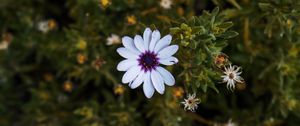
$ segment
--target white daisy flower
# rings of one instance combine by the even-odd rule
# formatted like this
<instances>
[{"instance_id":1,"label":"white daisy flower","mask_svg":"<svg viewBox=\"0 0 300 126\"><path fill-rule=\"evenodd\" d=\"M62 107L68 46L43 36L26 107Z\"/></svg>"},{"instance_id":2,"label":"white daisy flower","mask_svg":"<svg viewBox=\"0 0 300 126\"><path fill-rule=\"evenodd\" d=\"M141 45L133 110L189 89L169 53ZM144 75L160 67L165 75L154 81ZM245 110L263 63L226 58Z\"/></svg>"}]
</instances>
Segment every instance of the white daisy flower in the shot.
<instances>
[{"instance_id":1,"label":"white daisy flower","mask_svg":"<svg viewBox=\"0 0 300 126\"><path fill-rule=\"evenodd\" d=\"M144 93L147 98L151 98L153 96L155 89L158 93L163 94L165 90L165 86L164 83L169 86L173 86L175 84L175 80L171 73L167 71L167 70L160 66L160 64L167 65L172 65L177 63L178 59L172 56L176 53L178 49L178 45L168 45L171 43L172 37L171 35L167 35L162 38L160 32L157 30L151 31L151 28L146 28L143 34L143 37L137 34L133 39L127 36L123 37L122 40L124 47L118 48L117 51L120 55L126 59L120 62L117 67L117 70L122 71L126 71L122 79L122 83L129 83L129 86L133 89L139 87L143 82L143 89Z\"/></svg>"},{"instance_id":2,"label":"white daisy flower","mask_svg":"<svg viewBox=\"0 0 300 126\"><path fill-rule=\"evenodd\" d=\"M231 90L232 92L235 88L235 86L236 82L241 83L243 83L243 79L240 75L242 72L240 70L241 67L233 66L230 64L229 67L224 67L225 69L224 74L226 75L221 76L223 79L223 83L225 83L226 81L227 85L227 89Z\"/></svg>"},{"instance_id":3,"label":"white daisy flower","mask_svg":"<svg viewBox=\"0 0 300 126\"><path fill-rule=\"evenodd\" d=\"M47 19L46 21L43 21L39 22L37 27L39 31L44 32L42 33L46 33L50 30Z\"/></svg>"},{"instance_id":4,"label":"white daisy flower","mask_svg":"<svg viewBox=\"0 0 300 126\"><path fill-rule=\"evenodd\" d=\"M12 34L8 33L3 33L2 36L2 41L0 43L0 50L6 50L9 46L12 41L13 37Z\"/></svg>"},{"instance_id":5,"label":"white daisy flower","mask_svg":"<svg viewBox=\"0 0 300 126\"><path fill-rule=\"evenodd\" d=\"M8 48L9 44L8 42L4 41L3 40L0 44L0 50L4 50Z\"/></svg>"},{"instance_id":6,"label":"white daisy flower","mask_svg":"<svg viewBox=\"0 0 300 126\"><path fill-rule=\"evenodd\" d=\"M187 99L184 99L184 102L180 102L184 105L184 110L189 110L193 112L198 108L198 104L201 102L200 99L196 98L196 94L195 93L193 94L189 94Z\"/></svg>"},{"instance_id":7,"label":"white daisy flower","mask_svg":"<svg viewBox=\"0 0 300 126\"><path fill-rule=\"evenodd\" d=\"M165 9L170 9L172 4L172 0L161 0L160 2L160 6Z\"/></svg>"},{"instance_id":8,"label":"white daisy flower","mask_svg":"<svg viewBox=\"0 0 300 126\"><path fill-rule=\"evenodd\" d=\"M105 40L107 40L106 46L107 45L120 44L121 42L121 40L119 36L115 34L113 34Z\"/></svg>"}]
</instances>

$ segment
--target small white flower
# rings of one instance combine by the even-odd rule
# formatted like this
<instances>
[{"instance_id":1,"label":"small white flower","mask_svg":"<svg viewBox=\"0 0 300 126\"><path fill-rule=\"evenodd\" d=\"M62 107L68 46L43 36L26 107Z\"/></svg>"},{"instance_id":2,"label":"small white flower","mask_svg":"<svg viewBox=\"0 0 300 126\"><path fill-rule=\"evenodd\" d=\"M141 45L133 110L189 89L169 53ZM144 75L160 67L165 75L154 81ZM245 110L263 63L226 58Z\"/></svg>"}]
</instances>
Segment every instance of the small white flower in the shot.
<instances>
[{"instance_id":1,"label":"small white flower","mask_svg":"<svg viewBox=\"0 0 300 126\"><path fill-rule=\"evenodd\" d=\"M4 50L8 48L9 44L9 42L3 41L0 43L0 50Z\"/></svg>"},{"instance_id":2,"label":"small white flower","mask_svg":"<svg viewBox=\"0 0 300 126\"><path fill-rule=\"evenodd\" d=\"M44 33L47 33L50 29L48 24L48 20L44 21L39 22L37 28L38 26L38 30Z\"/></svg>"},{"instance_id":3,"label":"small white flower","mask_svg":"<svg viewBox=\"0 0 300 126\"><path fill-rule=\"evenodd\" d=\"M141 35L136 35L133 39L127 36L123 37L122 40L124 47L118 48L117 51L120 55L126 59L120 62L117 67L117 70L122 71L126 71L122 79L122 83L129 83L129 86L133 89L139 87L143 82L143 89L144 93L147 98L151 98L153 95L155 90L162 95L165 91L165 87L164 83L169 86L173 86L175 84L175 80L172 74L165 69L159 65L161 64L166 65L172 65L177 63L178 59L172 56L176 53L178 49L178 45L170 45L172 39L172 35L167 35L162 38L160 32L157 30L151 31L151 28L146 28L143 34L143 38Z\"/></svg>"},{"instance_id":4,"label":"small white flower","mask_svg":"<svg viewBox=\"0 0 300 126\"><path fill-rule=\"evenodd\" d=\"M13 37L13 35L9 33L3 33L2 36L2 41L0 43L0 50L6 50L9 46L12 41Z\"/></svg>"},{"instance_id":5,"label":"small white flower","mask_svg":"<svg viewBox=\"0 0 300 126\"><path fill-rule=\"evenodd\" d=\"M172 4L172 0L161 0L160 2L160 6L165 9L170 9Z\"/></svg>"},{"instance_id":6,"label":"small white flower","mask_svg":"<svg viewBox=\"0 0 300 126\"><path fill-rule=\"evenodd\" d=\"M240 67L234 66L233 67L230 63L229 67L225 67L225 69L224 74L226 75L221 76L223 79L223 83L225 83L226 81L227 85L227 89L231 90L232 92L235 88L235 86L236 82L241 83L243 83L243 78L239 75L243 72L240 71Z\"/></svg>"},{"instance_id":7,"label":"small white flower","mask_svg":"<svg viewBox=\"0 0 300 126\"><path fill-rule=\"evenodd\" d=\"M115 34L113 34L105 40L107 40L106 46L107 45L120 44L121 42L121 40L119 36Z\"/></svg>"},{"instance_id":8,"label":"small white flower","mask_svg":"<svg viewBox=\"0 0 300 126\"><path fill-rule=\"evenodd\" d=\"M193 94L189 94L187 99L185 99L183 100L185 101L180 103L184 104L184 110L189 110L193 112L198 108L198 104L201 102L200 99L196 98L196 94L195 93Z\"/></svg>"}]
</instances>

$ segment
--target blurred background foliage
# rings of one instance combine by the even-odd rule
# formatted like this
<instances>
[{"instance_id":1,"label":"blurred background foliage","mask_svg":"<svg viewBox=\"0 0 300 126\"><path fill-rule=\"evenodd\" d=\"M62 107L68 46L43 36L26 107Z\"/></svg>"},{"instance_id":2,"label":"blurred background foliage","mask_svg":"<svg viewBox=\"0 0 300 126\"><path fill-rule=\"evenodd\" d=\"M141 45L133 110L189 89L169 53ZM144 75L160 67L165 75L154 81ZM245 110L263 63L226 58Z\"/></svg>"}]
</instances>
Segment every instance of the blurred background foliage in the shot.
<instances>
[{"instance_id":1,"label":"blurred background foliage","mask_svg":"<svg viewBox=\"0 0 300 126\"><path fill-rule=\"evenodd\" d=\"M296 0L154 0L20 0L0 0L0 27L1 31L0 54L0 126L9 126L30 125L37 126L134 126L149 125L153 126L208 125L229 125L230 121L242 126L253 126L257 125L268 126L297 126L300 122L300 78L299 74L300 68L300 17L300 1ZM140 88L132 90L125 85L121 85L120 81L123 73L116 71L116 65L122 58L114 51L121 46L117 38L127 35L141 34L146 27L160 30L163 35L172 34L174 43L181 46L176 56L179 60L178 64L167 68L176 77L176 86L168 87L164 95L156 95L150 99L145 98ZM228 91L225 84L221 83L222 70L215 58L221 55L228 60L227 64L231 63L242 67L245 84L238 84L234 92ZM180 103L186 95L194 92L202 100L195 113L185 111ZM107 44L108 39L113 35L118 35L114 44ZM171 1L171 6L164 6L163 1Z\"/></svg>"}]
</instances>

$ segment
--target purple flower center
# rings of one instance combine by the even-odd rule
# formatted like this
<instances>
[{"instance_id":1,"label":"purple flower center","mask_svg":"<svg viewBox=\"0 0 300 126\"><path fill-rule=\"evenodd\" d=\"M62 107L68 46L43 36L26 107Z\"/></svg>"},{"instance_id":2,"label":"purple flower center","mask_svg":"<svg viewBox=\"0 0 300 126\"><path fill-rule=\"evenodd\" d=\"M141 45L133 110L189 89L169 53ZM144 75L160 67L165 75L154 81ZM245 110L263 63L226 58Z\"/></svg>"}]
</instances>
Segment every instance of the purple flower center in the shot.
<instances>
[{"instance_id":1,"label":"purple flower center","mask_svg":"<svg viewBox=\"0 0 300 126\"><path fill-rule=\"evenodd\" d=\"M159 64L159 58L158 58L156 53L150 51L146 51L140 55L139 56L138 63L139 61L139 66L141 66L141 69L145 71L145 72L150 71L156 68Z\"/></svg>"}]
</instances>

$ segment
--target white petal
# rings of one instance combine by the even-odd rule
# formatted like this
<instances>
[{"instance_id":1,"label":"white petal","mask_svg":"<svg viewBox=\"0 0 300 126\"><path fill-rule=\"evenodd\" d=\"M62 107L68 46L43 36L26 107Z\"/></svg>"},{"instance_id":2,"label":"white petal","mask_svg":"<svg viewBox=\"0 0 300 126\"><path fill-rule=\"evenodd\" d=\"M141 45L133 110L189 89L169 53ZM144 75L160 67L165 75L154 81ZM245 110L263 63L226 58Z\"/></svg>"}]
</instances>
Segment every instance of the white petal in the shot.
<instances>
[{"instance_id":1,"label":"white petal","mask_svg":"<svg viewBox=\"0 0 300 126\"><path fill-rule=\"evenodd\" d=\"M154 50L154 52L157 52L166 47L169 45L170 45L172 38L172 36L171 35L167 35L165 36L156 43Z\"/></svg>"},{"instance_id":2,"label":"white petal","mask_svg":"<svg viewBox=\"0 0 300 126\"><path fill-rule=\"evenodd\" d=\"M150 76L150 72L147 72L144 79L146 80L144 80L143 89L144 93L147 98L151 98L153 96L154 92L154 88L152 84Z\"/></svg>"},{"instance_id":3,"label":"white petal","mask_svg":"<svg viewBox=\"0 0 300 126\"><path fill-rule=\"evenodd\" d=\"M236 73L240 71L239 70L241 69L241 67L237 67L237 69L233 71Z\"/></svg>"},{"instance_id":4,"label":"white petal","mask_svg":"<svg viewBox=\"0 0 300 126\"><path fill-rule=\"evenodd\" d=\"M124 47L135 53L139 53L138 49L136 48L134 44L133 39L127 36L126 36L122 38L122 42Z\"/></svg>"},{"instance_id":5,"label":"white petal","mask_svg":"<svg viewBox=\"0 0 300 126\"><path fill-rule=\"evenodd\" d=\"M228 82L229 78L228 76L222 76L223 78L223 82Z\"/></svg>"},{"instance_id":6,"label":"white petal","mask_svg":"<svg viewBox=\"0 0 300 126\"><path fill-rule=\"evenodd\" d=\"M153 51L156 44L159 40L161 36L159 31L157 30L155 30L152 32L151 39L149 47L149 50L152 51Z\"/></svg>"},{"instance_id":7,"label":"white petal","mask_svg":"<svg viewBox=\"0 0 300 126\"><path fill-rule=\"evenodd\" d=\"M123 47L119 48L118 47L117 51L119 54L120 55L125 58L133 59L137 59L138 57L138 55L132 52L128 49Z\"/></svg>"},{"instance_id":8,"label":"white petal","mask_svg":"<svg viewBox=\"0 0 300 126\"><path fill-rule=\"evenodd\" d=\"M230 71L234 71L234 65L233 67L230 63L229 70Z\"/></svg>"},{"instance_id":9,"label":"white petal","mask_svg":"<svg viewBox=\"0 0 300 126\"><path fill-rule=\"evenodd\" d=\"M228 81L226 86L228 90L229 88L230 90L230 85Z\"/></svg>"},{"instance_id":10,"label":"white petal","mask_svg":"<svg viewBox=\"0 0 300 126\"><path fill-rule=\"evenodd\" d=\"M238 75L235 79L234 77L234 80L240 83L244 82L243 81L243 78L239 76Z\"/></svg>"},{"instance_id":11,"label":"white petal","mask_svg":"<svg viewBox=\"0 0 300 126\"><path fill-rule=\"evenodd\" d=\"M151 34L152 32L150 28L146 28L143 34L144 44L144 45L147 51L149 48L149 46L151 38Z\"/></svg>"},{"instance_id":12,"label":"white petal","mask_svg":"<svg viewBox=\"0 0 300 126\"><path fill-rule=\"evenodd\" d=\"M175 57L171 56L171 57L163 59L161 59L159 60L160 64L167 65L172 65L178 63L178 59Z\"/></svg>"},{"instance_id":13,"label":"white petal","mask_svg":"<svg viewBox=\"0 0 300 126\"><path fill-rule=\"evenodd\" d=\"M117 70L122 71L126 71L133 66L138 66L138 62L135 60L126 59L126 60L121 61L117 66Z\"/></svg>"},{"instance_id":14,"label":"white petal","mask_svg":"<svg viewBox=\"0 0 300 126\"><path fill-rule=\"evenodd\" d=\"M152 72L151 70L151 79L154 87L158 93L163 94L165 89L164 82L163 78L161 77L160 73L156 72L158 71L153 70Z\"/></svg>"},{"instance_id":15,"label":"white petal","mask_svg":"<svg viewBox=\"0 0 300 126\"><path fill-rule=\"evenodd\" d=\"M161 67L158 67L156 68L157 70L160 74L164 80L164 84L165 83L167 84L165 85L172 86L175 84L175 80L173 76L170 72L165 69Z\"/></svg>"},{"instance_id":16,"label":"white petal","mask_svg":"<svg viewBox=\"0 0 300 126\"><path fill-rule=\"evenodd\" d=\"M123 75L122 82L123 83L128 83L134 80L141 71L141 70L140 66L132 66L134 67L129 68L127 72Z\"/></svg>"},{"instance_id":17,"label":"white petal","mask_svg":"<svg viewBox=\"0 0 300 126\"><path fill-rule=\"evenodd\" d=\"M225 71L224 70L225 75L228 71L227 67L224 67Z\"/></svg>"},{"instance_id":18,"label":"white petal","mask_svg":"<svg viewBox=\"0 0 300 126\"><path fill-rule=\"evenodd\" d=\"M222 78L229 77L227 75L223 75L221 76Z\"/></svg>"},{"instance_id":19,"label":"white petal","mask_svg":"<svg viewBox=\"0 0 300 126\"><path fill-rule=\"evenodd\" d=\"M134 42L135 46L140 52L144 52L145 50L144 42L143 38L139 35L136 35L134 38Z\"/></svg>"},{"instance_id":20,"label":"white petal","mask_svg":"<svg viewBox=\"0 0 300 126\"><path fill-rule=\"evenodd\" d=\"M146 74L144 72L140 72L140 73L135 79L129 86L133 89L134 89L141 85L143 82Z\"/></svg>"},{"instance_id":21,"label":"white petal","mask_svg":"<svg viewBox=\"0 0 300 126\"><path fill-rule=\"evenodd\" d=\"M179 45L173 45L169 46L165 48L158 52L158 57L161 59L167 58L173 55L177 52L179 47L177 46Z\"/></svg>"},{"instance_id":22,"label":"white petal","mask_svg":"<svg viewBox=\"0 0 300 126\"><path fill-rule=\"evenodd\" d=\"M230 85L234 85L235 83L233 79L229 79L228 81Z\"/></svg>"}]
</instances>

